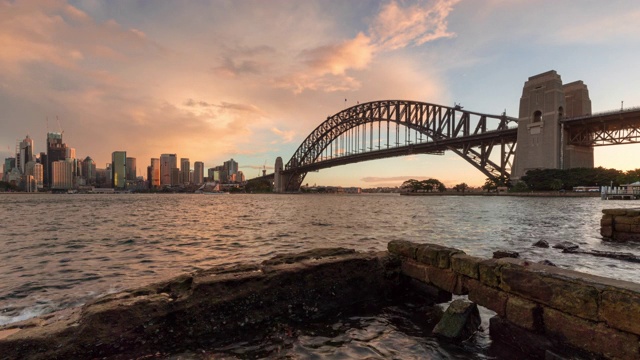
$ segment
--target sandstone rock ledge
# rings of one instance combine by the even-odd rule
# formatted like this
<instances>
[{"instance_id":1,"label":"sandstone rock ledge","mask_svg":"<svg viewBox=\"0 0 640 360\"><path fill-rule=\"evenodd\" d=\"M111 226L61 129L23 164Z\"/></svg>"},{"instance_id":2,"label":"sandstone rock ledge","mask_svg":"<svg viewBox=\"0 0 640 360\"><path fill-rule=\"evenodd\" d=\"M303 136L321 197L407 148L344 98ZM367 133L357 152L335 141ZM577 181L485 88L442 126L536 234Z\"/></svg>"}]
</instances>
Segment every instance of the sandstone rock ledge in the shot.
<instances>
[{"instance_id":1,"label":"sandstone rock ledge","mask_svg":"<svg viewBox=\"0 0 640 360\"><path fill-rule=\"evenodd\" d=\"M132 358L158 352L173 352L190 347L222 345L248 339L270 326L326 317L360 307L364 304L376 304L388 298L398 285L400 263L386 253L359 253L346 249L318 249L300 254L278 257L260 264L238 266L231 268L214 268L179 276L170 280L100 298L79 308L65 310L0 328L0 359L75 359L98 358Z\"/></svg>"}]
</instances>

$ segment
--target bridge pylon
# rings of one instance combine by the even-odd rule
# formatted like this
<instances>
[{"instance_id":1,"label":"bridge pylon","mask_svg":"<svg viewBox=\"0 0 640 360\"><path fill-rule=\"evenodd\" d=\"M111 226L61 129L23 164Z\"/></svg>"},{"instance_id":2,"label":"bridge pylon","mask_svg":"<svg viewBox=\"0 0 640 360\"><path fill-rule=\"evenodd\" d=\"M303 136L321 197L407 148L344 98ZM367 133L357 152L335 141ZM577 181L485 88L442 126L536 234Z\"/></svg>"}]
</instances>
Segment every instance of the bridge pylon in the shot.
<instances>
[{"instance_id":1,"label":"bridge pylon","mask_svg":"<svg viewBox=\"0 0 640 360\"><path fill-rule=\"evenodd\" d=\"M561 120L565 118L591 114L591 104L587 87L582 81L578 81L563 85L560 75L553 70L530 77L524 84L520 105L518 122L517 147L514 162L514 167L511 178L516 180L525 175L527 171L534 169L566 169L580 167L593 167L593 146L584 146L568 145L568 133Z\"/></svg>"}]
</instances>

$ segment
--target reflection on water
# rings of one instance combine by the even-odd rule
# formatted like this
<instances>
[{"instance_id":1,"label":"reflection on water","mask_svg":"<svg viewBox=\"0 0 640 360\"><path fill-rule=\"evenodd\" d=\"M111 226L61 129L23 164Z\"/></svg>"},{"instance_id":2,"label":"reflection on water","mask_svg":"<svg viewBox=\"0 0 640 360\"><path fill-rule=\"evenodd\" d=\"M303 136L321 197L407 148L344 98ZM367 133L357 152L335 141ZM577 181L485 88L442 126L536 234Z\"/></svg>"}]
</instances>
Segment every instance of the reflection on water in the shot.
<instances>
[{"instance_id":1,"label":"reflection on water","mask_svg":"<svg viewBox=\"0 0 640 360\"><path fill-rule=\"evenodd\" d=\"M562 267L638 282L640 264L583 255L563 254L557 249L541 249L530 245L542 238L552 244L566 240L576 242L581 248L640 253L638 245L602 243L598 230L602 207L638 207L636 202L609 202L594 198L441 197L406 197L395 195L238 195L219 197L196 195L39 195L0 195L0 324L21 320L56 309L79 305L94 297L215 265L228 265L268 258L278 253L302 251L316 247L342 246L364 251L385 249L390 240L399 239L442 244L458 248L472 255L490 257L496 249L510 249L533 261L547 259ZM293 346L301 354L308 348L323 349L317 337L309 344L303 334ZM380 320L360 320L365 334L376 333ZM379 339L394 336L387 327ZM350 348L344 352L369 350Z\"/></svg>"}]
</instances>

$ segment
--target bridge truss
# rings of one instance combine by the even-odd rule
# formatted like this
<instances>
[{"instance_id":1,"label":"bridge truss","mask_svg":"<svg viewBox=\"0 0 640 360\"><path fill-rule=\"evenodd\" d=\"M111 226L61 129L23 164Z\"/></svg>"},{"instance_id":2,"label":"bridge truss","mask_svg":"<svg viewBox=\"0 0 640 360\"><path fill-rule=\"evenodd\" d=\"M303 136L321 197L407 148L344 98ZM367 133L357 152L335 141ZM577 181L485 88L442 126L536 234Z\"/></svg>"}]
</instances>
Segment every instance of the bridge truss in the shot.
<instances>
[{"instance_id":1,"label":"bridge truss","mask_svg":"<svg viewBox=\"0 0 640 360\"><path fill-rule=\"evenodd\" d=\"M562 121L563 125L568 131L568 141L570 145L589 146L600 146L624 144L636 143L640 143L640 108L631 108L626 110L613 111L573 118L565 119Z\"/></svg>"},{"instance_id":2,"label":"bridge truss","mask_svg":"<svg viewBox=\"0 0 640 360\"><path fill-rule=\"evenodd\" d=\"M508 126L511 122L516 123L517 119L501 115L489 115L463 110L460 106L450 107L420 102L399 100L387 100L364 103L351 107L330 116L305 139L285 166L283 173L288 177L286 191L298 190L308 172L330 167L363 161L412 154L443 154L447 149L459 155L491 179L509 177L516 144L517 128ZM499 155L492 150L499 146Z\"/></svg>"}]
</instances>

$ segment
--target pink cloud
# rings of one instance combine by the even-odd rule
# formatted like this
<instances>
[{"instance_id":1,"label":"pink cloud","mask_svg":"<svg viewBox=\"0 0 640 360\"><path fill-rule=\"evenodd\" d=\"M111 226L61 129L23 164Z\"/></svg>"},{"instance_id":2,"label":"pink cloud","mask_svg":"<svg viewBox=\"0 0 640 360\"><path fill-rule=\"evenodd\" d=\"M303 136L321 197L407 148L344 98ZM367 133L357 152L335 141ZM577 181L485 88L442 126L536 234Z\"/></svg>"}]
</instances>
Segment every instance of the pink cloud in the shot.
<instances>
[{"instance_id":1,"label":"pink cloud","mask_svg":"<svg viewBox=\"0 0 640 360\"><path fill-rule=\"evenodd\" d=\"M383 6L381 10L371 25L370 32L377 46L382 50L393 50L413 45L420 45L437 39L453 37L455 35L448 31L446 18L453 9L453 6L460 0L438 0L404 7L395 0Z\"/></svg>"}]
</instances>

